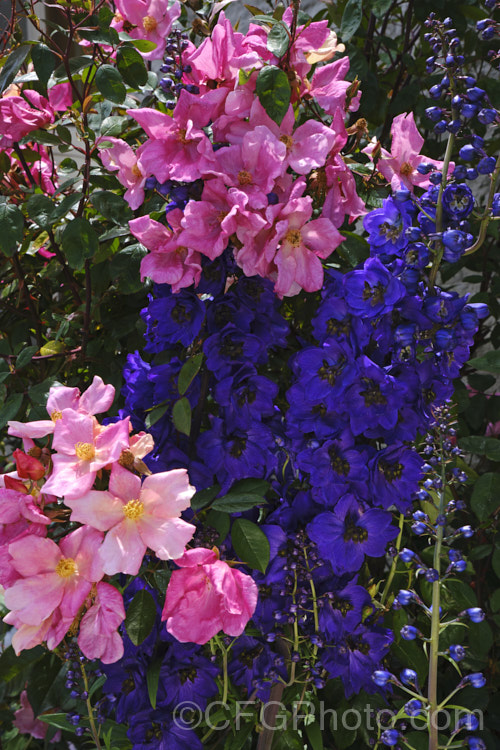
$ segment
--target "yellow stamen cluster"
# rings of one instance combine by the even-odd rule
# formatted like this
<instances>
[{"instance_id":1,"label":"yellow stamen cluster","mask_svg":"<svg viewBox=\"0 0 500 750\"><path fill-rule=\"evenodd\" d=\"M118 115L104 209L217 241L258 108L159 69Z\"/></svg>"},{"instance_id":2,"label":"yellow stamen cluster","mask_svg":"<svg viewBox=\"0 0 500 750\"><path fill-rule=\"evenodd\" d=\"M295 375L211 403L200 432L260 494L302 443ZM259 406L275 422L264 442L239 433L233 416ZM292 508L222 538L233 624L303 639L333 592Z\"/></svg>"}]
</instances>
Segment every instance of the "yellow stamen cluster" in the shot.
<instances>
[{"instance_id":1,"label":"yellow stamen cluster","mask_svg":"<svg viewBox=\"0 0 500 750\"><path fill-rule=\"evenodd\" d=\"M91 461L95 456L95 449L93 445L89 443L77 442L75 445L75 453L77 457L81 460L87 461Z\"/></svg>"},{"instance_id":2,"label":"yellow stamen cluster","mask_svg":"<svg viewBox=\"0 0 500 750\"><path fill-rule=\"evenodd\" d=\"M291 149L293 145L294 142L292 136L285 134L284 134L280 136L279 140L286 145L287 149Z\"/></svg>"},{"instance_id":3,"label":"yellow stamen cluster","mask_svg":"<svg viewBox=\"0 0 500 750\"><path fill-rule=\"evenodd\" d=\"M298 230L290 229L287 233L285 237L285 241L295 247L299 247L302 242L301 232Z\"/></svg>"},{"instance_id":4,"label":"yellow stamen cluster","mask_svg":"<svg viewBox=\"0 0 500 750\"><path fill-rule=\"evenodd\" d=\"M409 176L414 173L414 168L409 162L405 162L401 165L400 169L400 173L404 176Z\"/></svg>"},{"instance_id":5,"label":"yellow stamen cluster","mask_svg":"<svg viewBox=\"0 0 500 750\"><path fill-rule=\"evenodd\" d=\"M144 28L146 32L152 32L156 30L158 23L156 19L151 16L147 16L143 18L143 28Z\"/></svg>"},{"instance_id":6,"label":"yellow stamen cluster","mask_svg":"<svg viewBox=\"0 0 500 750\"><path fill-rule=\"evenodd\" d=\"M126 517L132 520L138 520L144 513L144 505L139 499L135 499L128 502L123 508L123 512Z\"/></svg>"},{"instance_id":7,"label":"yellow stamen cluster","mask_svg":"<svg viewBox=\"0 0 500 750\"><path fill-rule=\"evenodd\" d=\"M63 416L61 411L56 410L52 412L50 416L52 421L55 422L63 418L61 417Z\"/></svg>"},{"instance_id":8,"label":"yellow stamen cluster","mask_svg":"<svg viewBox=\"0 0 500 750\"><path fill-rule=\"evenodd\" d=\"M71 558L62 558L58 563L55 569L56 574L62 578L69 578L77 573L77 566L75 561Z\"/></svg>"}]
</instances>

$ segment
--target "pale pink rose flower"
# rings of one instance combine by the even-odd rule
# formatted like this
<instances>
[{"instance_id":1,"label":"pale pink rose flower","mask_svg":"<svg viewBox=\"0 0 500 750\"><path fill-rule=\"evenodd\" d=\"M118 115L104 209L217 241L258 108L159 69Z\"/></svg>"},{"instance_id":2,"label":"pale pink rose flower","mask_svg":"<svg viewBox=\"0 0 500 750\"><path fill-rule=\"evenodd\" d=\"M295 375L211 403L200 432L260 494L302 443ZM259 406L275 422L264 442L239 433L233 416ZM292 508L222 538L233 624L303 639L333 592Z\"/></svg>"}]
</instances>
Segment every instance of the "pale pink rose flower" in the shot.
<instances>
[{"instance_id":1,"label":"pale pink rose flower","mask_svg":"<svg viewBox=\"0 0 500 750\"><path fill-rule=\"evenodd\" d=\"M55 542L47 538L40 538L32 535L11 543L9 547L13 567L22 577L5 591L5 606L11 610L12 619L19 623L38 628L59 609L60 615L68 621L70 625L90 592L93 583L99 581L103 575L98 552L103 536L99 531L88 527L80 527L63 538L58 546Z\"/></svg>"},{"instance_id":2,"label":"pale pink rose flower","mask_svg":"<svg viewBox=\"0 0 500 750\"><path fill-rule=\"evenodd\" d=\"M124 652L123 641L116 629L124 620L126 615L122 596L116 588L104 582L99 582L96 588L96 598L81 620L78 640L78 644L83 654L90 659L98 659L106 664L116 662L122 657Z\"/></svg>"},{"instance_id":3,"label":"pale pink rose flower","mask_svg":"<svg viewBox=\"0 0 500 750\"><path fill-rule=\"evenodd\" d=\"M339 154L329 161L325 171L327 190L321 216L327 218L338 228L343 224L345 217L349 216L349 224L367 211L362 199L358 196L354 176Z\"/></svg>"},{"instance_id":4,"label":"pale pink rose flower","mask_svg":"<svg viewBox=\"0 0 500 750\"><path fill-rule=\"evenodd\" d=\"M178 208L169 212L169 221L173 227L174 231L147 216L138 217L128 223L132 234L151 252L141 260L141 280L148 276L158 283L167 283L171 285L174 293L192 284L197 285L202 274L201 255L194 250L186 247L179 242L179 236L182 230L180 223L183 214Z\"/></svg>"},{"instance_id":5,"label":"pale pink rose flower","mask_svg":"<svg viewBox=\"0 0 500 750\"><path fill-rule=\"evenodd\" d=\"M36 719L31 705L28 699L27 690L22 690L20 697L21 708L14 712L13 726L17 728L20 734L29 734L36 739L44 739L48 728L47 724L40 720Z\"/></svg>"},{"instance_id":6,"label":"pale pink rose flower","mask_svg":"<svg viewBox=\"0 0 500 750\"><path fill-rule=\"evenodd\" d=\"M109 170L118 172L117 177L121 184L127 188L124 197L134 211L144 202L144 185L147 177L142 173L141 168L139 163L140 147L136 154L131 147L124 141L120 139L112 137L103 137L103 145L100 149L100 155L103 165ZM109 143L113 144L110 146L106 145Z\"/></svg>"},{"instance_id":7,"label":"pale pink rose flower","mask_svg":"<svg viewBox=\"0 0 500 750\"><path fill-rule=\"evenodd\" d=\"M240 636L255 610L258 596L257 586L251 577L231 567L226 562L220 561L214 551L202 548L187 550L183 556L175 561L181 569L173 571L167 590L162 616L162 620L166 620L167 631L181 642L206 643L221 630L231 636Z\"/></svg>"},{"instance_id":8,"label":"pale pink rose flower","mask_svg":"<svg viewBox=\"0 0 500 750\"><path fill-rule=\"evenodd\" d=\"M59 452L52 456L53 470L51 475L44 486L44 492L68 499L80 498L90 490L95 480L97 471L118 460L122 451L129 447L129 418L120 421L104 427L100 426L95 418L68 409L63 411L63 417L57 420L54 432L53 448Z\"/></svg>"},{"instance_id":9,"label":"pale pink rose flower","mask_svg":"<svg viewBox=\"0 0 500 750\"><path fill-rule=\"evenodd\" d=\"M141 479L116 463L111 472L108 491L91 491L77 500L66 501L72 510L72 520L87 524L101 531L108 531L99 553L105 574L112 575L119 572L137 575L147 548L151 548L160 559L165 560L181 556L196 528L180 518L181 512L186 509L195 490L189 483L186 469L178 469L148 476L141 485Z\"/></svg>"},{"instance_id":10,"label":"pale pink rose flower","mask_svg":"<svg viewBox=\"0 0 500 750\"><path fill-rule=\"evenodd\" d=\"M173 24L181 14L181 7L178 1L170 5L169 0L116 0L117 13L111 23L112 27L122 30L124 22L128 22L126 30L132 39L146 39L156 44L156 48L149 52L140 54L147 60L157 60L163 57L165 50L167 38L172 28Z\"/></svg>"},{"instance_id":11,"label":"pale pink rose flower","mask_svg":"<svg viewBox=\"0 0 500 750\"><path fill-rule=\"evenodd\" d=\"M377 169L391 185L395 191L403 185L412 192L414 187L427 188L430 184L428 175L421 175L416 168L422 162L434 165L438 170L442 170L443 162L426 157L420 153L424 143L424 139L420 134L416 126L413 112L401 114L394 118L391 129L392 140L391 153L382 148L377 163ZM371 159L377 143L372 143L363 150ZM449 174L454 170L454 163L450 163Z\"/></svg>"},{"instance_id":12,"label":"pale pink rose flower","mask_svg":"<svg viewBox=\"0 0 500 750\"><path fill-rule=\"evenodd\" d=\"M184 229L178 237L179 244L193 249L207 256L212 260L221 255L228 243L229 238L236 230L240 219L248 202L248 195L235 187L227 189L222 179L214 179L206 182L203 191L201 201L189 201L185 208L181 225Z\"/></svg>"},{"instance_id":13,"label":"pale pink rose flower","mask_svg":"<svg viewBox=\"0 0 500 750\"><path fill-rule=\"evenodd\" d=\"M8 421L8 434L25 439L35 439L43 437L54 432L55 423L62 418L62 414L65 409L73 410L85 415L95 415L108 410L114 400L115 388L111 385L106 385L99 376L94 376L92 383L82 395L77 387L53 386L50 389L46 407L51 419L47 420L41 420L25 423L13 421Z\"/></svg>"}]
</instances>

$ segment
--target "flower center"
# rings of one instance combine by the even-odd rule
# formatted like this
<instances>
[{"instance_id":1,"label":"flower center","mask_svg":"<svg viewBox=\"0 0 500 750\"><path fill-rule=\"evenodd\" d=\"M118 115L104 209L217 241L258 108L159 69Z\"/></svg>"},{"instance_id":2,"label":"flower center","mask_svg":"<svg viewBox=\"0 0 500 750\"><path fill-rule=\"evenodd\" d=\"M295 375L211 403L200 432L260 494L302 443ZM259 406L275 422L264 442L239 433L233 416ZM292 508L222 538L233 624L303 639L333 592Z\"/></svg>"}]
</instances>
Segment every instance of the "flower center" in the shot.
<instances>
[{"instance_id":1,"label":"flower center","mask_svg":"<svg viewBox=\"0 0 500 750\"><path fill-rule=\"evenodd\" d=\"M400 173L404 176L409 176L414 172L414 168L409 162L405 162L401 165L400 169Z\"/></svg>"},{"instance_id":2,"label":"flower center","mask_svg":"<svg viewBox=\"0 0 500 750\"><path fill-rule=\"evenodd\" d=\"M142 173L137 164L134 164L131 170L133 175L137 177L142 177Z\"/></svg>"},{"instance_id":3,"label":"flower center","mask_svg":"<svg viewBox=\"0 0 500 750\"><path fill-rule=\"evenodd\" d=\"M149 16L144 17L143 20L143 28L144 28L146 32L152 32L156 30L158 24L156 19L154 17L147 15Z\"/></svg>"},{"instance_id":4,"label":"flower center","mask_svg":"<svg viewBox=\"0 0 500 750\"><path fill-rule=\"evenodd\" d=\"M77 571L77 566L75 561L71 558L62 558L58 563L55 569L57 575L62 578L67 578L73 576Z\"/></svg>"},{"instance_id":5,"label":"flower center","mask_svg":"<svg viewBox=\"0 0 500 750\"><path fill-rule=\"evenodd\" d=\"M95 449L93 445L89 443L77 442L75 445L75 453L77 457L81 460L86 461L91 461L95 456Z\"/></svg>"},{"instance_id":6,"label":"flower center","mask_svg":"<svg viewBox=\"0 0 500 750\"><path fill-rule=\"evenodd\" d=\"M55 422L63 418L61 417L63 416L61 411L56 410L52 412L50 416L52 421Z\"/></svg>"},{"instance_id":7,"label":"flower center","mask_svg":"<svg viewBox=\"0 0 500 750\"><path fill-rule=\"evenodd\" d=\"M247 185L252 184L252 176L249 172L245 170L241 170L238 174L238 181L240 186L244 186Z\"/></svg>"},{"instance_id":8,"label":"flower center","mask_svg":"<svg viewBox=\"0 0 500 750\"><path fill-rule=\"evenodd\" d=\"M186 134L187 132L185 128L180 128L177 135L177 140L182 143L184 144L188 143L188 139L186 138Z\"/></svg>"},{"instance_id":9,"label":"flower center","mask_svg":"<svg viewBox=\"0 0 500 750\"><path fill-rule=\"evenodd\" d=\"M294 142L292 136L285 134L284 134L280 136L279 140L286 145L287 149L291 149L293 145Z\"/></svg>"},{"instance_id":10,"label":"flower center","mask_svg":"<svg viewBox=\"0 0 500 750\"><path fill-rule=\"evenodd\" d=\"M144 505L139 499L135 499L128 502L123 508L123 512L125 516L129 519L133 520L137 520L143 515L144 511Z\"/></svg>"},{"instance_id":11,"label":"flower center","mask_svg":"<svg viewBox=\"0 0 500 750\"><path fill-rule=\"evenodd\" d=\"M299 247L302 242L301 232L299 230L291 229L287 232L285 237L285 241L295 247Z\"/></svg>"}]
</instances>

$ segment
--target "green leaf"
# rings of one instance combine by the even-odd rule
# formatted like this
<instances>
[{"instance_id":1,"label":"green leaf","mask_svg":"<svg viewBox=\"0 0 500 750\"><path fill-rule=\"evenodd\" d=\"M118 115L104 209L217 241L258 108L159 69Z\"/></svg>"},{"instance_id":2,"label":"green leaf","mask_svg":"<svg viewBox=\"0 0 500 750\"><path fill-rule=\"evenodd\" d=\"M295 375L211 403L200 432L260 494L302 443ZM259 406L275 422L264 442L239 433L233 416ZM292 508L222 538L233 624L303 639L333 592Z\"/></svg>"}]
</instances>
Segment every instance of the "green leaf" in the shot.
<instances>
[{"instance_id":1,"label":"green leaf","mask_svg":"<svg viewBox=\"0 0 500 750\"><path fill-rule=\"evenodd\" d=\"M21 652L19 656L16 656L13 648L9 645L0 655L0 680L5 683L9 682L22 674L26 674L30 666L41 659L46 652L44 648L40 646L27 650Z\"/></svg>"},{"instance_id":2,"label":"green leaf","mask_svg":"<svg viewBox=\"0 0 500 750\"><path fill-rule=\"evenodd\" d=\"M146 429L148 429L161 419L167 411L169 407L169 404L162 404L157 406L147 413L145 420Z\"/></svg>"},{"instance_id":3,"label":"green leaf","mask_svg":"<svg viewBox=\"0 0 500 750\"><path fill-rule=\"evenodd\" d=\"M141 644L150 633L156 620L156 605L152 596L149 592L143 589L137 592L134 597L127 610L125 622L125 627L128 635L133 644L137 646Z\"/></svg>"},{"instance_id":4,"label":"green leaf","mask_svg":"<svg viewBox=\"0 0 500 750\"><path fill-rule=\"evenodd\" d=\"M109 191L97 191L91 194L92 205L106 218L120 225L124 224L133 218L133 214L128 204L123 197Z\"/></svg>"},{"instance_id":5,"label":"green leaf","mask_svg":"<svg viewBox=\"0 0 500 750\"><path fill-rule=\"evenodd\" d=\"M203 353L198 353L187 360L182 367L179 373L178 380L178 390L181 396L187 391L193 380L199 371L201 367L204 357Z\"/></svg>"},{"instance_id":6,"label":"green leaf","mask_svg":"<svg viewBox=\"0 0 500 750\"><path fill-rule=\"evenodd\" d=\"M466 363L476 369L493 373L494 374L500 374L500 351L488 351L485 355L471 359Z\"/></svg>"},{"instance_id":7,"label":"green leaf","mask_svg":"<svg viewBox=\"0 0 500 750\"><path fill-rule=\"evenodd\" d=\"M348 0L343 13L340 30L340 36L343 41L348 41L354 34L360 26L362 19L362 0Z\"/></svg>"},{"instance_id":8,"label":"green leaf","mask_svg":"<svg viewBox=\"0 0 500 750\"><path fill-rule=\"evenodd\" d=\"M90 258L97 252L99 245L98 237L88 220L78 216L67 224L62 235L61 244L69 265L75 269L82 269L85 259Z\"/></svg>"},{"instance_id":9,"label":"green leaf","mask_svg":"<svg viewBox=\"0 0 500 750\"><path fill-rule=\"evenodd\" d=\"M56 58L53 52L49 48L48 46L42 43L37 44L32 46L31 55L33 65L39 81L41 82L44 88L46 88L51 75L54 71L56 67Z\"/></svg>"},{"instance_id":10,"label":"green leaf","mask_svg":"<svg viewBox=\"0 0 500 750\"><path fill-rule=\"evenodd\" d=\"M104 685L107 679L107 675L103 674L92 683L89 690L89 697L90 699L93 695L95 693Z\"/></svg>"},{"instance_id":11,"label":"green leaf","mask_svg":"<svg viewBox=\"0 0 500 750\"><path fill-rule=\"evenodd\" d=\"M270 483L263 479L251 477L236 481L232 486L230 492L248 493L257 494L264 496L270 487Z\"/></svg>"},{"instance_id":12,"label":"green leaf","mask_svg":"<svg viewBox=\"0 0 500 750\"><path fill-rule=\"evenodd\" d=\"M36 716L43 708L48 708L52 705L61 705L59 704L50 704L47 700L49 692L53 694L57 682L64 682L66 669L59 658L53 653L48 652L44 656L37 664L35 669L31 672L27 687L28 698Z\"/></svg>"},{"instance_id":13,"label":"green leaf","mask_svg":"<svg viewBox=\"0 0 500 750\"><path fill-rule=\"evenodd\" d=\"M104 97L117 104L121 104L124 100L126 96L126 88L123 82L120 74L117 69L110 65L100 65L97 71L95 78L95 83L99 91Z\"/></svg>"},{"instance_id":14,"label":"green leaf","mask_svg":"<svg viewBox=\"0 0 500 750\"><path fill-rule=\"evenodd\" d=\"M18 207L3 201L0 205L0 224L1 228L0 235L0 249L6 256L11 257L16 252L16 244L21 242L23 238L24 228L24 217L21 211Z\"/></svg>"},{"instance_id":15,"label":"green leaf","mask_svg":"<svg viewBox=\"0 0 500 750\"><path fill-rule=\"evenodd\" d=\"M311 744L313 750L323 750L322 730L321 730L319 722L315 722L305 725L305 731L310 744Z\"/></svg>"},{"instance_id":16,"label":"green leaf","mask_svg":"<svg viewBox=\"0 0 500 750\"><path fill-rule=\"evenodd\" d=\"M162 658L158 657L148 665L146 676L148 694L152 708L156 709L156 704L160 672L162 664Z\"/></svg>"},{"instance_id":17,"label":"green leaf","mask_svg":"<svg viewBox=\"0 0 500 750\"><path fill-rule=\"evenodd\" d=\"M38 348L36 345L32 345L23 349L19 354L16 359L16 371L20 369L25 366L31 362L33 355L37 352Z\"/></svg>"},{"instance_id":18,"label":"green leaf","mask_svg":"<svg viewBox=\"0 0 500 750\"><path fill-rule=\"evenodd\" d=\"M133 39L129 38L129 40L132 44L139 52L146 53L153 51L157 47L156 43L149 40L143 39Z\"/></svg>"},{"instance_id":19,"label":"green leaf","mask_svg":"<svg viewBox=\"0 0 500 750\"><path fill-rule=\"evenodd\" d=\"M500 440L497 438L492 438L481 436L470 436L459 439L459 447L466 452L481 455L486 455L486 457L493 461L500 461Z\"/></svg>"},{"instance_id":20,"label":"green leaf","mask_svg":"<svg viewBox=\"0 0 500 750\"><path fill-rule=\"evenodd\" d=\"M337 249L337 253L353 267L366 260L369 256L370 252L370 248L366 239L352 232L347 231L343 231L345 239Z\"/></svg>"},{"instance_id":21,"label":"green leaf","mask_svg":"<svg viewBox=\"0 0 500 750\"><path fill-rule=\"evenodd\" d=\"M495 512L500 505L500 497L498 493L498 488L500 485L500 474L489 472L479 477L474 486L471 499L471 506L474 512L480 521L484 521Z\"/></svg>"},{"instance_id":22,"label":"green leaf","mask_svg":"<svg viewBox=\"0 0 500 750\"><path fill-rule=\"evenodd\" d=\"M14 393L7 398L0 413L0 429L4 427L9 420L13 420L17 414L21 406L23 399L23 395L20 393Z\"/></svg>"},{"instance_id":23,"label":"green leaf","mask_svg":"<svg viewBox=\"0 0 500 750\"><path fill-rule=\"evenodd\" d=\"M124 128L127 118L123 116L119 116L113 115L105 118L102 122L100 130L102 136L117 136L121 134Z\"/></svg>"},{"instance_id":24,"label":"green leaf","mask_svg":"<svg viewBox=\"0 0 500 750\"><path fill-rule=\"evenodd\" d=\"M135 89L145 85L148 80L148 72L141 55L133 46L121 46L117 51L116 60L117 68L126 84Z\"/></svg>"},{"instance_id":25,"label":"green leaf","mask_svg":"<svg viewBox=\"0 0 500 750\"><path fill-rule=\"evenodd\" d=\"M387 12L391 6L394 0L375 0L372 5L371 10L375 17L380 18L384 16Z\"/></svg>"},{"instance_id":26,"label":"green leaf","mask_svg":"<svg viewBox=\"0 0 500 750\"><path fill-rule=\"evenodd\" d=\"M264 532L254 523L246 519L238 518L233 524L231 532L231 537L234 550L240 559L252 568L259 570L264 573L269 562L270 554L270 544Z\"/></svg>"},{"instance_id":27,"label":"green leaf","mask_svg":"<svg viewBox=\"0 0 500 750\"><path fill-rule=\"evenodd\" d=\"M280 125L289 108L291 95L291 87L287 76L285 72L276 66L266 66L259 71L256 84L256 91L260 102L271 119Z\"/></svg>"},{"instance_id":28,"label":"green leaf","mask_svg":"<svg viewBox=\"0 0 500 750\"><path fill-rule=\"evenodd\" d=\"M265 502L264 498L257 494L229 493L228 494L215 500L212 504L212 508L219 511L227 513L238 512L243 512Z\"/></svg>"},{"instance_id":29,"label":"green leaf","mask_svg":"<svg viewBox=\"0 0 500 750\"><path fill-rule=\"evenodd\" d=\"M53 201L48 196L41 194L33 194L27 201L26 207L29 218L33 220L40 228L49 228L53 222L55 207Z\"/></svg>"},{"instance_id":30,"label":"green leaf","mask_svg":"<svg viewBox=\"0 0 500 750\"><path fill-rule=\"evenodd\" d=\"M172 416L174 425L178 431L188 436L189 436L191 428L191 408L190 403L186 397L183 397L174 404L172 412Z\"/></svg>"},{"instance_id":31,"label":"green leaf","mask_svg":"<svg viewBox=\"0 0 500 750\"><path fill-rule=\"evenodd\" d=\"M31 46L30 44L22 44L13 51L7 58L3 66L0 70L0 94L10 85L30 52Z\"/></svg>"},{"instance_id":32,"label":"green leaf","mask_svg":"<svg viewBox=\"0 0 500 750\"><path fill-rule=\"evenodd\" d=\"M279 58L280 58L287 52L290 41L290 33L287 26L284 22L277 22L272 28L268 34L267 39L267 49L274 55Z\"/></svg>"},{"instance_id":33,"label":"green leaf","mask_svg":"<svg viewBox=\"0 0 500 750\"><path fill-rule=\"evenodd\" d=\"M45 356L49 355L58 354L62 352L66 349L66 345L60 341L53 340L46 342L40 349L40 355Z\"/></svg>"},{"instance_id":34,"label":"green leaf","mask_svg":"<svg viewBox=\"0 0 500 750\"><path fill-rule=\"evenodd\" d=\"M46 714L40 714L37 718L47 724L56 728L67 731L74 734L76 727L68 721L66 713L50 713Z\"/></svg>"},{"instance_id":35,"label":"green leaf","mask_svg":"<svg viewBox=\"0 0 500 750\"><path fill-rule=\"evenodd\" d=\"M497 546L492 557L492 567L497 577L500 578L500 547L498 546Z\"/></svg>"},{"instance_id":36,"label":"green leaf","mask_svg":"<svg viewBox=\"0 0 500 750\"><path fill-rule=\"evenodd\" d=\"M226 538L230 529L230 518L228 514L222 513L215 510L210 510L206 518L206 526L213 528L218 532L219 536L215 544L221 544Z\"/></svg>"},{"instance_id":37,"label":"green leaf","mask_svg":"<svg viewBox=\"0 0 500 750\"><path fill-rule=\"evenodd\" d=\"M191 499L190 503L192 510L199 510L205 507L210 504L220 491L220 485L217 484L211 487L201 490L195 493Z\"/></svg>"},{"instance_id":38,"label":"green leaf","mask_svg":"<svg viewBox=\"0 0 500 750\"><path fill-rule=\"evenodd\" d=\"M80 31L79 34L82 38L91 42L94 44L106 44L111 46L115 46L119 44L119 36L114 28L103 29L102 27L98 29L89 29Z\"/></svg>"}]
</instances>

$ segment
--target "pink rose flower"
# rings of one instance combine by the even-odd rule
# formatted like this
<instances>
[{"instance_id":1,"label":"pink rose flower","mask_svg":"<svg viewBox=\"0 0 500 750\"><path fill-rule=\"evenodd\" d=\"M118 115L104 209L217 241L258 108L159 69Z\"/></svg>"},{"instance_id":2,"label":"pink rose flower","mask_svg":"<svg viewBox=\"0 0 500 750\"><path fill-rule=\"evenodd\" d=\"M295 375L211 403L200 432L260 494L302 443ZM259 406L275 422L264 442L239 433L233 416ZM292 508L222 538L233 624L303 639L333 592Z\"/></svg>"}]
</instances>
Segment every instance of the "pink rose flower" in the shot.
<instances>
[{"instance_id":1,"label":"pink rose flower","mask_svg":"<svg viewBox=\"0 0 500 750\"><path fill-rule=\"evenodd\" d=\"M12 146L31 131L39 129L54 121L54 110L45 98L33 90L26 90L23 96L7 96L0 99L0 132L2 136L0 140L0 148L4 149Z\"/></svg>"},{"instance_id":2,"label":"pink rose flower","mask_svg":"<svg viewBox=\"0 0 500 750\"><path fill-rule=\"evenodd\" d=\"M181 568L173 572L167 589L166 598L162 614L162 620L166 620L167 631L181 642L206 643L221 630L228 635L235 636L240 635L255 611L258 595L258 589L251 576L238 571L219 559L214 551L202 548L196 548L187 551L183 556L175 561Z\"/></svg>"},{"instance_id":3,"label":"pink rose flower","mask_svg":"<svg viewBox=\"0 0 500 750\"><path fill-rule=\"evenodd\" d=\"M139 148L136 154L130 146L124 141L120 139L112 137L103 137L104 144L100 150L100 156L104 166L109 170L118 172L117 176L121 184L127 187L124 197L132 209L136 209L144 202L144 186L146 178L142 172L138 159L141 149ZM106 143L111 143L111 146L107 146Z\"/></svg>"},{"instance_id":4,"label":"pink rose flower","mask_svg":"<svg viewBox=\"0 0 500 750\"><path fill-rule=\"evenodd\" d=\"M180 513L189 506L190 499L196 490L189 484L186 469L180 469L149 475L142 484L139 477L115 463L111 472L108 491L91 491L75 500L70 499L66 502L72 509L72 520L87 524L101 531L108 531L99 554L106 574L111 575L119 572L137 575L147 548L152 549L160 559L165 560L179 557L192 537L196 527L180 519Z\"/></svg>"},{"instance_id":5,"label":"pink rose flower","mask_svg":"<svg viewBox=\"0 0 500 750\"><path fill-rule=\"evenodd\" d=\"M14 717L13 726L17 728L20 734L29 734L36 739L44 739L49 725L38 719L35 719L34 713L28 699L27 690L22 690L20 697L21 708L14 712Z\"/></svg>"},{"instance_id":6,"label":"pink rose flower","mask_svg":"<svg viewBox=\"0 0 500 750\"><path fill-rule=\"evenodd\" d=\"M146 39L156 44L156 48L147 53L141 53L144 59L151 60L161 59L165 51L167 38L176 19L181 15L181 5L177 1L170 5L169 0L116 0L117 13L110 25L120 31L123 29L124 22L128 22L126 30L132 39Z\"/></svg>"},{"instance_id":7,"label":"pink rose flower","mask_svg":"<svg viewBox=\"0 0 500 750\"><path fill-rule=\"evenodd\" d=\"M109 584L100 581L96 588L96 598L81 620L78 640L78 644L83 654L90 659L98 659L107 664L117 661L123 656L124 650L122 638L116 630L126 617L122 596L118 590Z\"/></svg>"}]
</instances>

